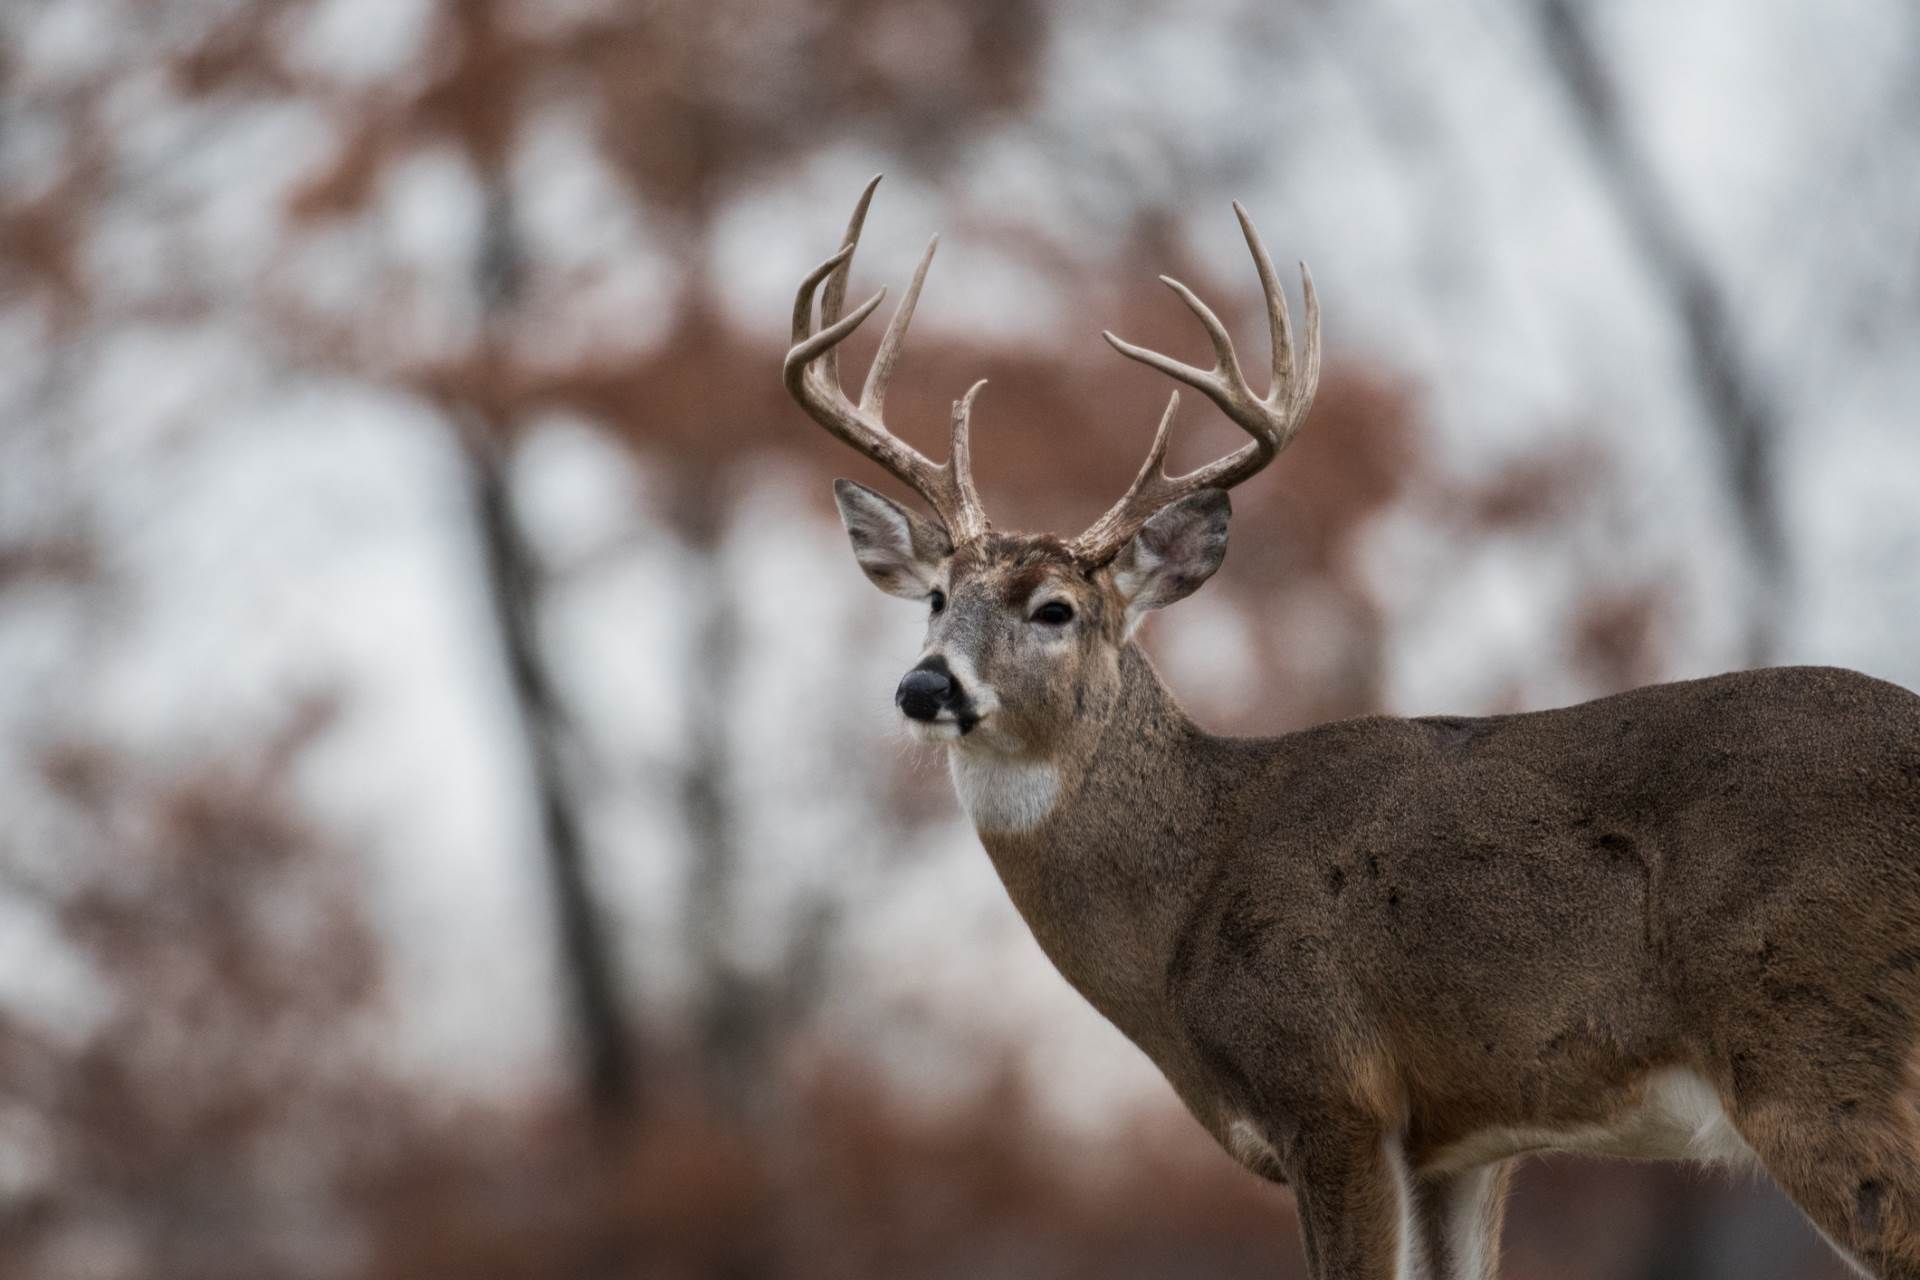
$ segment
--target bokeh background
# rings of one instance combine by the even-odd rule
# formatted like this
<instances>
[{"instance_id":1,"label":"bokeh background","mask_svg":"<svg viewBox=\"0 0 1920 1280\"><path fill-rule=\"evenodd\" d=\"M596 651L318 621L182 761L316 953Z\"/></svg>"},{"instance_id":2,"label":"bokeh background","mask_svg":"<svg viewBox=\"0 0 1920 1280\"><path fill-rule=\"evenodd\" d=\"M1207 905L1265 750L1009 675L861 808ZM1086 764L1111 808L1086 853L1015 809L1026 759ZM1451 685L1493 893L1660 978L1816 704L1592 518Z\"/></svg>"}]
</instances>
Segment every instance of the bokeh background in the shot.
<instances>
[{"instance_id":1,"label":"bokeh background","mask_svg":"<svg viewBox=\"0 0 1920 1280\"><path fill-rule=\"evenodd\" d=\"M975 466L1000 525L1077 531L1120 492L1146 448L1166 386L1097 341L1100 327L1197 359L1205 342L1155 274L1184 277L1260 352L1257 288L1227 204L1243 198L1278 256L1312 262L1326 312L1327 372L1312 420L1285 459L1237 494L1233 553L1207 590L1149 627L1149 647L1192 712L1220 731L1277 730L1362 712L1485 714L1765 662L1836 662L1920 686L1920 11L1907 0L1341 0L323 0L6 0L0 46L0 1273L38 1280L359 1277L1263 1277L1301 1274L1290 1199L1216 1153L1145 1062L1047 968L956 813L940 761L897 735L889 694L917 646L921 611L873 592L847 555L826 484L837 473L896 489L788 404L777 376L795 282L832 249L862 181L886 170L853 286L902 285L927 234L945 233L888 410L908 437L937 450L949 400L980 375ZM1512 1277L1817 1277L1841 1272L1784 1200L1757 1181L1660 1167L1547 1159L1522 1170L1505 1249ZM1216 456L1235 432L1192 396L1172 463Z\"/></svg>"}]
</instances>

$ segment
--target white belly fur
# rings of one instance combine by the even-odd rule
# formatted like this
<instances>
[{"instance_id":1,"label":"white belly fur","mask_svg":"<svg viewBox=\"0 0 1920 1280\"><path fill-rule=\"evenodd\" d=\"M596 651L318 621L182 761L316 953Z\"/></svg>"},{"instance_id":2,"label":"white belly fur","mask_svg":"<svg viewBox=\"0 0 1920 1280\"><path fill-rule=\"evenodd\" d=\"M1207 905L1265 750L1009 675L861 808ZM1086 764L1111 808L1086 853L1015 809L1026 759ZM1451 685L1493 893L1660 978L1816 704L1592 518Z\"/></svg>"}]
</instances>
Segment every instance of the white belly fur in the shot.
<instances>
[{"instance_id":1,"label":"white belly fur","mask_svg":"<svg viewBox=\"0 0 1920 1280\"><path fill-rule=\"evenodd\" d=\"M1523 1153L1554 1150L1639 1158L1685 1159L1717 1164L1741 1165L1755 1162L1756 1156L1729 1120L1717 1091L1702 1077L1687 1068L1665 1068L1646 1077L1636 1104L1614 1116L1609 1123L1563 1129L1508 1127L1486 1129L1445 1149L1424 1165L1422 1172L1454 1172Z\"/></svg>"}]
</instances>

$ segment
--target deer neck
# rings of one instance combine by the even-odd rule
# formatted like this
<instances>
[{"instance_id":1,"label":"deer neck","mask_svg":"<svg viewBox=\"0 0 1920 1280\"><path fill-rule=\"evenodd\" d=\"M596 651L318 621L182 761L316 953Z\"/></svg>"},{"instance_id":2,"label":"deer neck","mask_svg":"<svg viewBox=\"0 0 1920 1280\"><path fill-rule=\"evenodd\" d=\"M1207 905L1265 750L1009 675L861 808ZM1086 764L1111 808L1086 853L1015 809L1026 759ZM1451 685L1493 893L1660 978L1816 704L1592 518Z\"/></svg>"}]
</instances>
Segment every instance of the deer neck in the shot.
<instances>
[{"instance_id":1,"label":"deer neck","mask_svg":"<svg viewBox=\"0 0 1920 1280\"><path fill-rule=\"evenodd\" d=\"M1137 1042L1150 1038L1177 932L1202 884L1205 807L1192 801L1209 790L1196 785L1205 735L1185 716L1138 647L1129 643L1119 653L1118 679L1090 696L1061 743L1042 757L1022 758L951 749L950 760L957 790L1006 889L1045 952L1067 979Z\"/></svg>"}]
</instances>

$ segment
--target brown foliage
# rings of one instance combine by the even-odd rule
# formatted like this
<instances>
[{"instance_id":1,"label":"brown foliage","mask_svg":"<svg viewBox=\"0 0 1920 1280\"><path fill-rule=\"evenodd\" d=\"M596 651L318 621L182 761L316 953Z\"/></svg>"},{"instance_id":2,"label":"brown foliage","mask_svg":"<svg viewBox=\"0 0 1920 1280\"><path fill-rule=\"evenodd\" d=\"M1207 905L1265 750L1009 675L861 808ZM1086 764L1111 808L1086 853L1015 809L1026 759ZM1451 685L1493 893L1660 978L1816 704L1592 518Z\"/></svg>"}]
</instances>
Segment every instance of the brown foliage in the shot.
<instances>
[{"instance_id":1,"label":"brown foliage","mask_svg":"<svg viewBox=\"0 0 1920 1280\"><path fill-rule=\"evenodd\" d=\"M360 1123L386 1105L383 1088L352 1049L350 1037L379 996L377 949L362 917L355 878L288 803L288 770L332 715L330 703L315 699L296 707L272 734L243 757L154 769L96 744L66 740L45 752L44 776L70 838L52 878L35 888L77 958L100 988L101 1009L72 1025L32 1026L13 1018L6 1037L9 1092L43 1117L59 1176L12 1209L19 1229L5 1235L9 1270L23 1274L43 1248L70 1249L102 1234L128 1238L159 1274L243 1274L249 1250L268 1247L253 1235L295 1209L251 1188L254 1179L287 1174L286 1153L263 1143L329 1141L346 1146L373 1136ZM238 1214L232 1270L211 1251L217 1221Z\"/></svg>"}]
</instances>

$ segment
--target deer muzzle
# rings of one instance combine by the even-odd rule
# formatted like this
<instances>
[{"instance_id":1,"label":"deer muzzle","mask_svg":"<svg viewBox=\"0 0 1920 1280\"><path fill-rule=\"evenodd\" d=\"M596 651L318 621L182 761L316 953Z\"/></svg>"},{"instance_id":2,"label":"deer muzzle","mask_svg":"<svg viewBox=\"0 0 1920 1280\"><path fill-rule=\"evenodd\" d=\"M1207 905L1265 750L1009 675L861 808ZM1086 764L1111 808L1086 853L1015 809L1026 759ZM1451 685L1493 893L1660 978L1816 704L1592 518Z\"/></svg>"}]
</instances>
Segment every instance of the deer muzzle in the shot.
<instances>
[{"instance_id":1,"label":"deer muzzle","mask_svg":"<svg viewBox=\"0 0 1920 1280\"><path fill-rule=\"evenodd\" d=\"M943 656L934 655L926 658L903 677L896 691L896 706L911 720L924 724L934 724L943 720L956 725L963 734L972 728L979 720L966 691Z\"/></svg>"}]
</instances>

